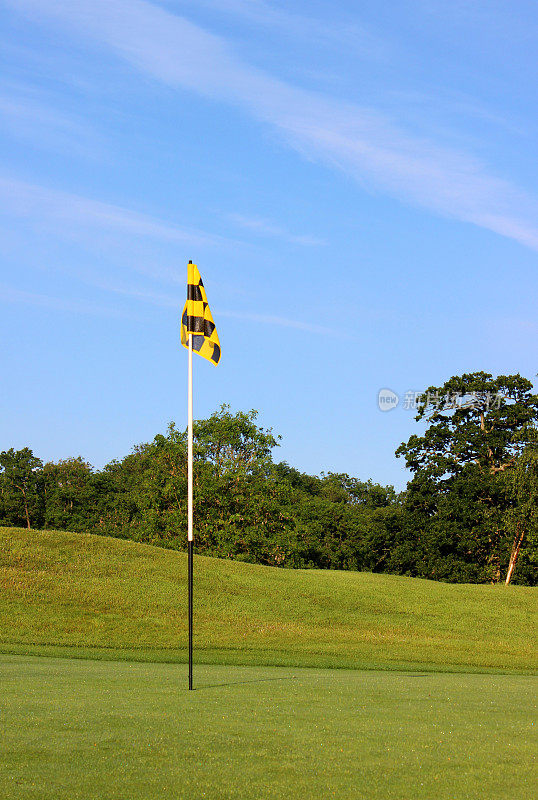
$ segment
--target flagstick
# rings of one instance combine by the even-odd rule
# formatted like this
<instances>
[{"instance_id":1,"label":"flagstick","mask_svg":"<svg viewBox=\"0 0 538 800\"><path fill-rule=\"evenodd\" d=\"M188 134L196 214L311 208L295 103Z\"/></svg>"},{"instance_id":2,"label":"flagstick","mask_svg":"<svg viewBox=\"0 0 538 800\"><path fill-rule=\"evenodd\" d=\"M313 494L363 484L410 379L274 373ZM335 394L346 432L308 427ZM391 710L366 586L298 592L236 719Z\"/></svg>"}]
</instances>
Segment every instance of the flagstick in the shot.
<instances>
[{"instance_id":1,"label":"flagstick","mask_svg":"<svg viewBox=\"0 0 538 800\"><path fill-rule=\"evenodd\" d=\"M189 690L193 690L193 405L192 340L192 333L189 333L188 364L188 615L189 637Z\"/></svg>"}]
</instances>

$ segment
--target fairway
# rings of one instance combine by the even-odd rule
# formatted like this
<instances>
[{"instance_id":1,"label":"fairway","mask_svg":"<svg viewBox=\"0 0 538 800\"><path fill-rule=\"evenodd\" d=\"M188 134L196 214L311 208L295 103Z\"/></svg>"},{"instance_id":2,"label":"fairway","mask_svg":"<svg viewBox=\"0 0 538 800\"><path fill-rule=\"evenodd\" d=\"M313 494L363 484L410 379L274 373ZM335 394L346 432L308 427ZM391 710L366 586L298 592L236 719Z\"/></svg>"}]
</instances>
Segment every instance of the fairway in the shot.
<instances>
[{"instance_id":1,"label":"fairway","mask_svg":"<svg viewBox=\"0 0 538 800\"><path fill-rule=\"evenodd\" d=\"M223 666L197 667L195 692L186 691L186 668L180 665L1 656L3 687L1 701L3 725L0 794L6 800L149 800L160 797L218 800L246 798L330 798L376 800L492 800L526 800L536 795L535 679L528 676L414 673Z\"/></svg>"},{"instance_id":2,"label":"fairway","mask_svg":"<svg viewBox=\"0 0 538 800\"><path fill-rule=\"evenodd\" d=\"M531 587L449 584L392 575L324 570L288 570L199 556L195 557L195 647L197 663L356 668L530 672L537 668L533 633L536 621L536 590ZM186 589L186 554L144 544L92 535L4 528L0 530L0 650L15 653L158 661L185 661L187 640Z\"/></svg>"}]
</instances>

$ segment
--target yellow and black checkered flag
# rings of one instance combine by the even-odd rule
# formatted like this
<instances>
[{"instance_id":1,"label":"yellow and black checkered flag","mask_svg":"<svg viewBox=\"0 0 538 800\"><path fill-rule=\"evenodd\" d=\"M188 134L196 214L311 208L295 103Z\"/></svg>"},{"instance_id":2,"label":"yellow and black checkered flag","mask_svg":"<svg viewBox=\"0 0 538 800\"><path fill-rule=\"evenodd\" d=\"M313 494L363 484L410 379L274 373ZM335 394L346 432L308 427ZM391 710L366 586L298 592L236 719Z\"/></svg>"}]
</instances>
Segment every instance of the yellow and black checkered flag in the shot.
<instances>
[{"instance_id":1,"label":"yellow and black checkered flag","mask_svg":"<svg viewBox=\"0 0 538 800\"><path fill-rule=\"evenodd\" d=\"M196 265L189 261L188 271L187 300L183 310L181 322L181 342L187 349L189 345L189 334L192 334L192 344L193 350L217 366L220 359L221 352L219 340L215 325L208 305L206 293L200 273Z\"/></svg>"}]
</instances>

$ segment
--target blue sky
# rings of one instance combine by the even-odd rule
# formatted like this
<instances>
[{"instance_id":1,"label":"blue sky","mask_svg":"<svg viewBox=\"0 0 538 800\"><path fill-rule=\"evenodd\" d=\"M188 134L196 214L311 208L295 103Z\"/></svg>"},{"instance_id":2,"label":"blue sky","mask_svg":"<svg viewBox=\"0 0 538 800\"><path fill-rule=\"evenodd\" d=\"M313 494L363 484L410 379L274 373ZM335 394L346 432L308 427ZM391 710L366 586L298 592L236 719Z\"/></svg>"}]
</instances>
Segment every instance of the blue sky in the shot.
<instances>
[{"instance_id":1,"label":"blue sky","mask_svg":"<svg viewBox=\"0 0 538 800\"><path fill-rule=\"evenodd\" d=\"M195 359L195 415L206 416L226 401L235 409L259 409L261 421L284 436L278 457L308 472L339 471L403 488L408 477L393 450L420 427L404 404L385 414L377 406L377 391L388 387L402 396L466 371L536 375L538 210L536 88L538 11L534 2L410 0L406 2L270 2L266 0L180 0L156 3L133 0L0 0L3 40L0 84L1 336L0 448L30 446L44 461L80 454L99 467L186 417L186 352L179 346L179 316L185 297L186 263L190 258L200 266L224 353L219 368Z\"/></svg>"}]
</instances>

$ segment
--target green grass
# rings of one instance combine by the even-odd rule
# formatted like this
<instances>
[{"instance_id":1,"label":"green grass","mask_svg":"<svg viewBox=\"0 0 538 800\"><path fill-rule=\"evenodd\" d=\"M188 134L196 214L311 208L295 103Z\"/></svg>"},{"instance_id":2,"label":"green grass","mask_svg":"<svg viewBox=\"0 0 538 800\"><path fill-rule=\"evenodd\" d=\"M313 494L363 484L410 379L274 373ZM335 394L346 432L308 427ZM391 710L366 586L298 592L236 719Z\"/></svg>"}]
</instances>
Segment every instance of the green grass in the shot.
<instances>
[{"instance_id":1,"label":"green grass","mask_svg":"<svg viewBox=\"0 0 538 800\"><path fill-rule=\"evenodd\" d=\"M150 800L160 796L196 800L278 800L282 798L360 800L525 800L538 794L534 770L536 679L529 674L536 665L533 641L536 590L523 587L453 585L364 573L282 570L199 557L195 561L196 613L195 692L187 692L186 657L186 555L121 540L76 534L0 529L0 669L1 675L0 797L6 800Z\"/></svg>"},{"instance_id":2,"label":"green grass","mask_svg":"<svg viewBox=\"0 0 538 800\"><path fill-rule=\"evenodd\" d=\"M283 570L197 556L195 560L195 642L197 662L320 667L528 672L537 667L532 632L536 617L536 590L514 586L452 585L402 577L364 573L309 570ZM186 659L186 555L127 541L87 535L0 528L0 649L4 652L178 662Z\"/></svg>"},{"instance_id":3,"label":"green grass","mask_svg":"<svg viewBox=\"0 0 538 800\"><path fill-rule=\"evenodd\" d=\"M187 692L185 665L55 659L0 655L3 688L0 700L2 723L0 770L0 796L5 800L149 800L159 797L190 800L321 800L527 800L538 795L538 785L532 763L535 755L535 680L531 676L300 669L271 667L201 666L196 669L196 692Z\"/></svg>"}]
</instances>

